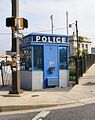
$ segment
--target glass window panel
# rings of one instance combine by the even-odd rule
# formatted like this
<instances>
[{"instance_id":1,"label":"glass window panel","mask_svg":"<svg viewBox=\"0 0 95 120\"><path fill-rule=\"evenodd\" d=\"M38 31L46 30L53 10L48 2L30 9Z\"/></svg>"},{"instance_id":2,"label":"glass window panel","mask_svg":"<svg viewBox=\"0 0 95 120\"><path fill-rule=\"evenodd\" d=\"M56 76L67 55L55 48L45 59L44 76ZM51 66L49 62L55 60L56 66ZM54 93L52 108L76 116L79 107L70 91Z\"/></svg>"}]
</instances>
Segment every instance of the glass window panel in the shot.
<instances>
[{"instance_id":1,"label":"glass window panel","mask_svg":"<svg viewBox=\"0 0 95 120\"><path fill-rule=\"evenodd\" d=\"M21 70L32 70L32 51L30 47L25 47L27 48L21 48L20 52L21 60L20 59L21 66Z\"/></svg>"},{"instance_id":2,"label":"glass window panel","mask_svg":"<svg viewBox=\"0 0 95 120\"><path fill-rule=\"evenodd\" d=\"M67 47L59 47L59 52L60 64L60 69L67 69Z\"/></svg>"},{"instance_id":3,"label":"glass window panel","mask_svg":"<svg viewBox=\"0 0 95 120\"><path fill-rule=\"evenodd\" d=\"M34 55L34 70L38 70L41 69L42 71L43 67L43 47L41 46L35 46L33 47Z\"/></svg>"},{"instance_id":4,"label":"glass window panel","mask_svg":"<svg viewBox=\"0 0 95 120\"><path fill-rule=\"evenodd\" d=\"M86 44L86 49L88 49L88 44Z\"/></svg>"},{"instance_id":5,"label":"glass window panel","mask_svg":"<svg viewBox=\"0 0 95 120\"><path fill-rule=\"evenodd\" d=\"M82 48L84 49L84 44L82 44Z\"/></svg>"}]
</instances>

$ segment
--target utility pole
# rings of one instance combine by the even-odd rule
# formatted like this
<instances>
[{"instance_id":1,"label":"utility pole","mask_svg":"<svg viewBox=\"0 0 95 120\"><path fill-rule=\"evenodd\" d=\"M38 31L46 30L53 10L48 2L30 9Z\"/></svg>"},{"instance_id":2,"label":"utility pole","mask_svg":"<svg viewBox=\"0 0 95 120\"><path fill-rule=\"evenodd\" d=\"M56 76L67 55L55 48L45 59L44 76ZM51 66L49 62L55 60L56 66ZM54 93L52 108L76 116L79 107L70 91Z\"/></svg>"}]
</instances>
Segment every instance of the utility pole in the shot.
<instances>
[{"instance_id":1,"label":"utility pole","mask_svg":"<svg viewBox=\"0 0 95 120\"><path fill-rule=\"evenodd\" d=\"M51 32L53 35L53 27L54 29L53 20L53 15L50 16L51 22Z\"/></svg>"},{"instance_id":2,"label":"utility pole","mask_svg":"<svg viewBox=\"0 0 95 120\"><path fill-rule=\"evenodd\" d=\"M68 11L66 11L66 26L67 38L67 42L69 45L69 33L68 26L69 28L68 21ZM68 46L68 53L67 51L68 55L67 53L68 61L68 65L69 63L70 51L70 46ZM67 81L68 79L67 83L69 86L69 70L68 73L68 78Z\"/></svg>"},{"instance_id":3,"label":"utility pole","mask_svg":"<svg viewBox=\"0 0 95 120\"><path fill-rule=\"evenodd\" d=\"M68 28L68 12L66 10L66 24L67 36L69 35Z\"/></svg>"},{"instance_id":4,"label":"utility pole","mask_svg":"<svg viewBox=\"0 0 95 120\"><path fill-rule=\"evenodd\" d=\"M78 32L78 28L77 21L75 21L76 31L77 44L77 53L76 66L76 84L80 83L78 82L79 74L79 43Z\"/></svg>"},{"instance_id":5,"label":"utility pole","mask_svg":"<svg viewBox=\"0 0 95 120\"><path fill-rule=\"evenodd\" d=\"M77 51L76 64L76 84L78 84L79 72L79 63L78 65L79 59L79 44L78 31L78 26L77 21L76 19L75 23L73 23L69 25L69 27L73 27L71 26L74 24L76 28L76 33L77 45Z\"/></svg>"},{"instance_id":6,"label":"utility pole","mask_svg":"<svg viewBox=\"0 0 95 120\"><path fill-rule=\"evenodd\" d=\"M76 31L77 44L77 59L79 59L79 43L78 32L78 28L77 21L75 21Z\"/></svg>"},{"instance_id":7,"label":"utility pole","mask_svg":"<svg viewBox=\"0 0 95 120\"><path fill-rule=\"evenodd\" d=\"M79 43L78 30L78 24L77 20L74 22L76 23L69 24L70 29L71 28L73 24L74 24L76 29L76 33L77 45L77 58L79 58Z\"/></svg>"},{"instance_id":8,"label":"utility pole","mask_svg":"<svg viewBox=\"0 0 95 120\"><path fill-rule=\"evenodd\" d=\"M12 70L12 90L8 92L11 94L17 94L21 93L20 86L20 61L19 46L19 39L14 37L14 33L18 31L16 29L12 29L12 55L15 56L16 60L16 68ZM11 0L12 6L12 17L15 17L13 18L19 17L19 0Z\"/></svg>"}]
</instances>

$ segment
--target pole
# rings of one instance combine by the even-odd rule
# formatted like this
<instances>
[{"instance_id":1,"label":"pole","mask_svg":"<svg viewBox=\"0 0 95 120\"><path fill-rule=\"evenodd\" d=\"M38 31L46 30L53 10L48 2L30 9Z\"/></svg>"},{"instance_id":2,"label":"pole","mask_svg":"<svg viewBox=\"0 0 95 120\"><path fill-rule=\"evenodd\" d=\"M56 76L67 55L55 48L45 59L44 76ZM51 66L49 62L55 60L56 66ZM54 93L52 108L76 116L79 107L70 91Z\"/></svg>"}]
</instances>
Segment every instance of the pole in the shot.
<instances>
[{"instance_id":1,"label":"pole","mask_svg":"<svg viewBox=\"0 0 95 120\"><path fill-rule=\"evenodd\" d=\"M76 31L77 44L77 52L76 65L76 84L78 84L79 72L79 64L78 66L79 62L79 46L78 33L78 28L77 21L75 21Z\"/></svg>"},{"instance_id":2,"label":"pole","mask_svg":"<svg viewBox=\"0 0 95 120\"><path fill-rule=\"evenodd\" d=\"M69 32L68 25L69 27L68 20L68 12L66 10L66 27L67 37L67 41L69 45ZM69 61L70 51L70 47L68 45L67 56L68 60L67 58L68 61L68 65L69 65ZM68 71L68 76L67 81L67 85L69 85L69 69Z\"/></svg>"},{"instance_id":3,"label":"pole","mask_svg":"<svg viewBox=\"0 0 95 120\"><path fill-rule=\"evenodd\" d=\"M78 33L78 29L77 20L75 23L76 28L76 32L77 44L77 58L79 58L79 46Z\"/></svg>"},{"instance_id":4,"label":"pole","mask_svg":"<svg viewBox=\"0 0 95 120\"><path fill-rule=\"evenodd\" d=\"M66 10L66 24L67 36L69 35L68 28L68 12Z\"/></svg>"},{"instance_id":5,"label":"pole","mask_svg":"<svg viewBox=\"0 0 95 120\"><path fill-rule=\"evenodd\" d=\"M4 81L3 70L3 66L1 61L1 67L0 65L1 69L1 74L2 80L2 84L4 87Z\"/></svg>"},{"instance_id":6,"label":"pole","mask_svg":"<svg viewBox=\"0 0 95 120\"><path fill-rule=\"evenodd\" d=\"M53 35L53 27L54 29L53 20L53 15L50 16L51 22L51 32Z\"/></svg>"},{"instance_id":7,"label":"pole","mask_svg":"<svg viewBox=\"0 0 95 120\"><path fill-rule=\"evenodd\" d=\"M11 94L17 94L21 93L20 86L20 72L19 59L20 61L19 56L20 58L19 53L19 39L15 38L14 37L14 33L16 30L17 29L13 30L12 31L12 53L15 54L17 64L16 62L16 67L13 71L12 69L12 90L8 92ZM19 0L11 0L12 4L12 16L16 18L17 17L19 16Z\"/></svg>"}]
</instances>

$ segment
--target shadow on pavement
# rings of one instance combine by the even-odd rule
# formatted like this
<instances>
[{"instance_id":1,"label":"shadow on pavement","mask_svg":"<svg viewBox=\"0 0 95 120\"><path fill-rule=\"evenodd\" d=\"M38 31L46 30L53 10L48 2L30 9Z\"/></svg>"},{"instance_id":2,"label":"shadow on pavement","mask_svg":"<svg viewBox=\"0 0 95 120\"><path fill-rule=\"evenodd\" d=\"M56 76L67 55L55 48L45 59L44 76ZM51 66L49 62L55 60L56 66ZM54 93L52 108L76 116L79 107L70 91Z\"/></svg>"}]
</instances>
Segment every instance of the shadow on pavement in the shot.
<instances>
[{"instance_id":1,"label":"shadow on pavement","mask_svg":"<svg viewBox=\"0 0 95 120\"><path fill-rule=\"evenodd\" d=\"M1 86L0 84L0 91L10 91L11 89L11 85Z\"/></svg>"},{"instance_id":2,"label":"shadow on pavement","mask_svg":"<svg viewBox=\"0 0 95 120\"><path fill-rule=\"evenodd\" d=\"M95 85L95 83L93 82L88 82L84 84L81 84L87 86Z\"/></svg>"},{"instance_id":3,"label":"shadow on pavement","mask_svg":"<svg viewBox=\"0 0 95 120\"><path fill-rule=\"evenodd\" d=\"M37 90L32 90L30 91L32 92L65 92L63 91L68 92L73 88L71 85L70 87L66 87L60 88L57 87L53 88L49 88ZM4 86L0 86L0 91L10 91L12 87L11 85L8 85ZM24 91L29 91L31 90L26 90Z\"/></svg>"},{"instance_id":4,"label":"shadow on pavement","mask_svg":"<svg viewBox=\"0 0 95 120\"><path fill-rule=\"evenodd\" d=\"M33 92L68 92L74 87L66 87L60 88L54 87L56 88L50 88L38 90L33 90Z\"/></svg>"}]
</instances>

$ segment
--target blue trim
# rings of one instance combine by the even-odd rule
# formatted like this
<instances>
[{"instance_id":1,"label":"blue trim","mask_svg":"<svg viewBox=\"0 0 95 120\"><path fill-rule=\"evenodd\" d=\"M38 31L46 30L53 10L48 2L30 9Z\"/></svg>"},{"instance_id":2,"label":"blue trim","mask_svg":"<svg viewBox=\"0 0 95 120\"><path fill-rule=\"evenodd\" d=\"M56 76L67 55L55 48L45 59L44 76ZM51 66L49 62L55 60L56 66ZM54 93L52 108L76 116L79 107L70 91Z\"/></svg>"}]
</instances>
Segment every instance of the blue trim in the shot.
<instances>
[{"instance_id":1,"label":"blue trim","mask_svg":"<svg viewBox=\"0 0 95 120\"><path fill-rule=\"evenodd\" d=\"M44 70L45 66L45 62L44 58L45 54L45 44L43 47L43 64L44 62L43 69L43 88L46 88L45 77L45 73L44 75L45 68Z\"/></svg>"},{"instance_id":2,"label":"blue trim","mask_svg":"<svg viewBox=\"0 0 95 120\"><path fill-rule=\"evenodd\" d=\"M54 48L53 48L53 52L50 53L58 58L55 59L55 57L53 58L53 57L52 58L50 57L51 55L48 54L48 55L46 55L46 52L49 52L50 50L48 51L48 47L53 47L54 45L52 45L50 46L50 45L44 45L44 88L48 88L49 87L47 82L48 82L48 79L53 79L53 78L57 78L58 80L56 85L58 87L59 86L59 56L58 55L59 55L59 49L58 49L59 47L57 45L55 45L55 48L56 48L55 52L54 52ZM54 61L55 70L53 74L50 74L49 72L48 69L51 66L53 65L47 64L48 63L48 60L53 60ZM48 59L46 60L46 59ZM47 56L47 57L46 56Z\"/></svg>"},{"instance_id":3,"label":"blue trim","mask_svg":"<svg viewBox=\"0 0 95 120\"><path fill-rule=\"evenodd\" d=\"M63 46L70 46L66 43L62 44L64 43L59 44L61 43L49 43L37 42L31 42L31 45L52 45L56 46L54 45Z\"/></svg>"},{"instance_id":4,"label":"blue trim","mask_svg":"<svg viewBox=\"0 0 95 120\"><path fill-rule=\"evenodd\" d=\"M24 37L36 35L40 35L51 36L56 36L65 37L69 38L68 37L67 35L58 34L54 34L42 33L37 33L33 32Z\"/></svg>"},{"instance_id":5,"label":"blue trim","mask_svg":"<svg viewBox=\"0 0 95 120\"><path fill-rule=\"evenodd\" d=\"M34 55L33 50L33 46L31 46L32 54L32 72L34 69L34 62L33 53Z\"/></svg>"},{"instance_id":6,"label":"blue trim","mask_svg":"<svg viewBox=\"0 0 95 120\"><path fill-rule=\"evenodd\" d=\"M67 68L68 66L67 71L69 68L69 47L68 45L67 52L67 66L68 64Z\"/></svg>"},{"instance_id":7,"label":"blue trim","mask_svg":"<svg viewBox=\"0 0 95 120\"><path fill-rule=\"evenodd\" d=\"M34 52L33 47L34 45L32 45L33 55L32 54L33 58L33 71L43 71L43 67L42 69L35 69L34 66ZM43 50L43 45L35 45L36 46L41 46L42 48L42 54L43 60L44 62ZM43 66L44 66L44 65L43 64Z\"/></svg>"},{"instance_id":8,"label":"blue trim","mask_svg":"<svg viewBox=\"0 0 95 120\"><path fill-rule=\"evenodd\" d=\"M31 46L31 44L27 45L21 45L20 48L32 47Z\"/></svg>"},{"instance_id":9,"label":"blue trim","mask_svg":"<svg viewBox=\"0 0 95 120\"><path fill-rule=\"evenodd\" d=\"M57 46L57 50L58 54L57 52L58 56L58 68L59 72L58 77L59 78L58 83L58 88L60 85L60 67L59 62L60 64L59 55L59 46Z\"/></svg>"}]
</instances>

